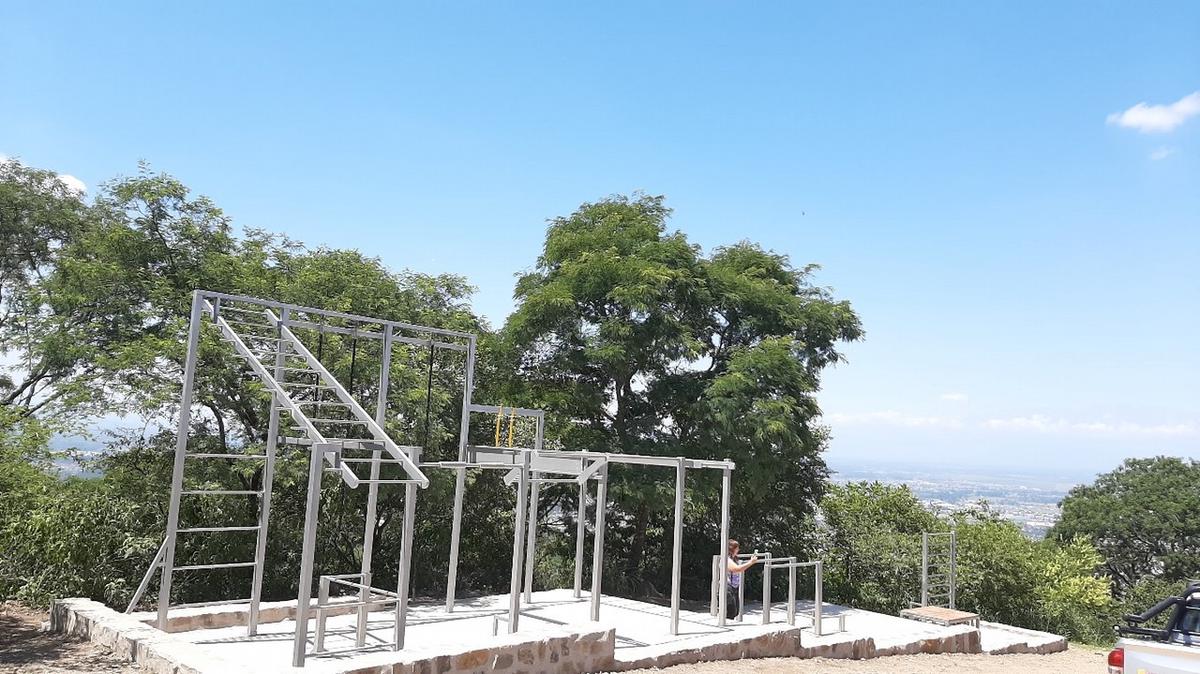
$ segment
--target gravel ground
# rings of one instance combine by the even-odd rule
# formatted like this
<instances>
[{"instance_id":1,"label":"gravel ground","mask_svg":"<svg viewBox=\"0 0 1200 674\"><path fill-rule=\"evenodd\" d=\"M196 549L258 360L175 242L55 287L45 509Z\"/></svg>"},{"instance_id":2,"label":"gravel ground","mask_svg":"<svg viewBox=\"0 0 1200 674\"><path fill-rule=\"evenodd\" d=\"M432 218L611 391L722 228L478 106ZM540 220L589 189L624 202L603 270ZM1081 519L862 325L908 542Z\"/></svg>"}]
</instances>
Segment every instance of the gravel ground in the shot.
<instances>
[{"instance_id":1,"label":"gravel ground","mask_svg":"<svg viewBox=\"0 0 1200 674\"><path fill-rule=\"evenodd\" d=\"M48 617L45 612L34 611L12 604L0 604L0 673L19 672L23 674L73 674L89 672L105 672L111 674L144 674L141 669L123 659L115 657L105 649L85 641L65 638L60 635L41 632L41 625Z\"/></svg>"},{"instance_id":2,"label":"gravel ground","mask_svg":"<svg viewBox=\"0 0 1200 674\"><path fill-rule=\"evenodd\" d=\"M779 658L730 662L711 662L678 666L660 670L636 670L642 674L652 672L668 674L823 674L827 672L854 674L1103 674L1106 670L1107 649L1102 650L1072 645L1067 652L1049 655L925 655L897 656L866 660L843 660Z\"/></svg>"}]
</instances>

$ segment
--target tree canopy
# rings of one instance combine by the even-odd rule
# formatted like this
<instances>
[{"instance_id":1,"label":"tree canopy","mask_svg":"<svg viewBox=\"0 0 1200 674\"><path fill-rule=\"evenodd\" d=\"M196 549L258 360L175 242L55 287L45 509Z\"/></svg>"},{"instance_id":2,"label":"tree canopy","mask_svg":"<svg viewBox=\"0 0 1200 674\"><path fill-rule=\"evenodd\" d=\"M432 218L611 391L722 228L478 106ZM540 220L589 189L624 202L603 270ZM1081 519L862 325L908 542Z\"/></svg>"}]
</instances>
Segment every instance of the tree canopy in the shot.
<instances>
[{"instance_id":1,"label":"tree canopy","mask_svg":"<svg viewBox=\"0 0 1200 674\"><path fill-rule=\"evenodd\" d=\"M1145 577L1179 581L1200 576L1200 481L1200 462L1170 456L1145 459L1129 459L1113 471L1101 475L1091 484L1074 487L1061 503L1062 515L1047 535L1060 541L1082 535L1092 542L1105 558L1105 566L1119 595L1124 594Z\"/></svg>"},{"instance_id":2,"label":"tree canopy","mask_svg":"<svg viewBox=\"0 0 1200 674\"><path fill-rule=\"evenodd\" d=\"M569 449L735 460L739 486L734 495L735 530L760 546L790 548L822 492L827 472L821 456L827 437L815 397L822 368L840 361L839 344L862 337L860 321L849 305L810 283L814 267L794 268L786 257L745 241L716 249L708 257L680 231L667 231L669 212L662 197L634 194L584 204L571 215L551 219L535 269L518 279L515 295L518 305L503 331L517 357L513 389L552 414L556 440ZM614 527L628 542L615 555L621 580L634 587L665 574L663 549L670 531L657 525L671 506L671 494L639 471L620 471L613 474L611 491L619 516ZM713 498L719 491L712 475L695 475L694 480L708 480L709 502L693 504L715 550ZM660 541L647 540L657 530Z\"/></svg>"}]
</instances>

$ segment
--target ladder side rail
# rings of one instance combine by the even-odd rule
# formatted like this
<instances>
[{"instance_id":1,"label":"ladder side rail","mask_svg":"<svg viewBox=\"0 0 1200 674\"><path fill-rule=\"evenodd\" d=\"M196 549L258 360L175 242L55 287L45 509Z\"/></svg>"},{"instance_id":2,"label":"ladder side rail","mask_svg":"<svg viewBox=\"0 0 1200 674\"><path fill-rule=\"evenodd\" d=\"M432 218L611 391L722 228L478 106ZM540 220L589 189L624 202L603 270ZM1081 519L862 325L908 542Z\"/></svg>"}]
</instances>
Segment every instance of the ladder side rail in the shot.
<instances>
[{"instance_id":1,"label":"ladder side rail","mask_svg":"<svg viewBox=\"0 0 1200 674\"><path fill-rule=\"evenodd\" d=\"M246 346L237 333L218 315L216 323L224 335L234 346L237 351L247 360L251 367L273 393L278 394L279 400L292 416L294 421L298 422L316 443L326 443L326 440L300 408L291 398L283 386L268 372L266 368ZM326 460L332 467L340 470L343 481L352 488L357 487L359 482L357 476L345 465L326 455ZM211 304L208 311L212 311Z\"/></svg>"},{"instance_id":2,"label":"ladder side rail","mask_svg":"<svg viewBox=\"0 0 1200 674\"><path fill-rule=\"evenodd\" d=\"M422 488L428 487L429 480L407 454L401 450L382 428L353 398L346 390L287 327L279 323L274 313L267 309L264 313L274 322L280 325L280 332L290 341L292 346L306 362L331 389L340 400L348 405L352 414L367 427L377 441L382 442L386 451L399 461L407 474L419 483Z\"/></svg>"}]
</instances>

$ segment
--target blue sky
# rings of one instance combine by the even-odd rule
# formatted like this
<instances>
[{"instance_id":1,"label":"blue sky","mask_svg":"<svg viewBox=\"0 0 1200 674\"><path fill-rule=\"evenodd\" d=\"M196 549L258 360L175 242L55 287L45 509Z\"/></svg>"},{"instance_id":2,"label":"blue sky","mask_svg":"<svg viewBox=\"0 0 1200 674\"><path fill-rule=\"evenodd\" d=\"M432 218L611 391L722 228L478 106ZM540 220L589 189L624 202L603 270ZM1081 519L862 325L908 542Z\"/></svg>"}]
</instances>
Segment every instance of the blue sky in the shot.
<instances>
[{"instance_id":1,"label":"blue sky","mask_svg":"<svg viewBox=\"0 0 1200 674\"><path fill-rule=\"evenodd\" d=\"M834 7L760 3L396 3L331 5L211 3L171 6L151 3L3 3L0 11L0 153L70 174L91 187L146 160L215 199L239 224L283 231L312 245L361 247L396 268L462 273L480 288L475 306L497 324L510 312L513 275L534 263L548 217L568 213L583 201L635 190L666 194L677 226L706 248L746 238L823 268L817 280L853 302L865 322L868 339L847 349L850 362L827 374L821 399L834 434L832 464L889 460L1093 472L1134 454L1200 454L1200 273L1200 14L1198 3L839 3Z\"/></svg>"}]
</instances>

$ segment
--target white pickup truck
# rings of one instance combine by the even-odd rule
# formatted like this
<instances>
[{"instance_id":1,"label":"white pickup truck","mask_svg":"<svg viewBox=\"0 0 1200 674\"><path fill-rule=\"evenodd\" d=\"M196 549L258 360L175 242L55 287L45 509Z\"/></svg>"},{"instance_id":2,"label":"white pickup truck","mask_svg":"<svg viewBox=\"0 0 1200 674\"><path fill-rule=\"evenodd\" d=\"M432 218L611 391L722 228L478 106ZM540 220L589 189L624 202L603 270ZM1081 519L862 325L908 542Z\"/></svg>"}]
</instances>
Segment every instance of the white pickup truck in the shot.
<instances>
[{"instance_id":1,"label":"white pickup truck","mask_svg":"<svg viewBox=\"0 0 1200 674\"><path fill-rule=\"evenodd\" d=\"M1191 583L1180 596L1168 597L1143 613L1125 616L1126 625L1117 627L1117 633L1122 637L1108 656L1108 674L1200 674L1200 583ZM1169 610L1172 610L1163 628L1152 628L1144 626Z\"/></svg>"}]
</instances>

